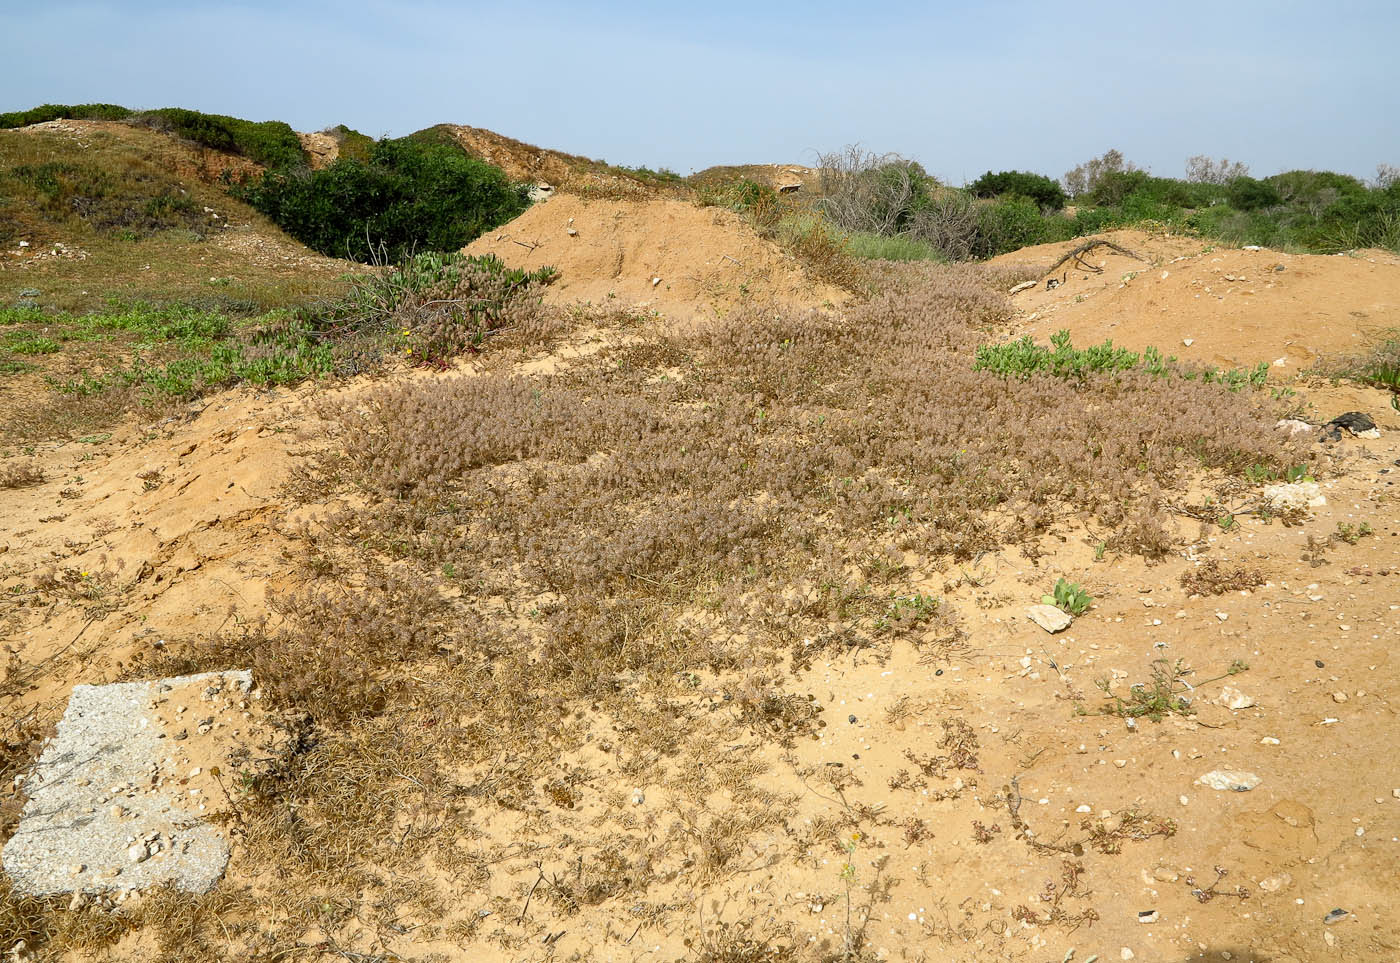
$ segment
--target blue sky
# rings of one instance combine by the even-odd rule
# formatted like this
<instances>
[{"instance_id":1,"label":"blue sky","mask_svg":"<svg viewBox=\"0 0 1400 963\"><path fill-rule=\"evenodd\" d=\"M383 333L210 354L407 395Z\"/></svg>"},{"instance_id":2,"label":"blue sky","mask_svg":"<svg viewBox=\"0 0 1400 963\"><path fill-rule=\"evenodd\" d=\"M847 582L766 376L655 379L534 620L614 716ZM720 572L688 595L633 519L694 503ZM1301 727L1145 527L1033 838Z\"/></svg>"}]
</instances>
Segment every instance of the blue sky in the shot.
<instances>
[{"instance_id":1,"label":"blue sky","mask_svg":"<svg viewBox=\"0 0 1400 963\"><path fill-rule=\"evenodd\" d=\"M1334 169L1369 178L1380 161L1400 165L1400 4L1393 2L1219 2L1202 4L857 2L559 3L547 0L528 5L364 0L214 3L133 0L2 2L0 12L0 61L7 66L0 111L53 102L117 102L133 107L182 106L317 129L343 122L370 135L400 135L443 120L485 127L533 143L626 164L670 167L684 174L716 163L813 162L816 152L851 144L907 154L955 184L991 169L1026 168L1055 176L1112 146L1154 173L1180 177L1186 156L1202 153L1244 161L1257 176L1297 167Z\"/></svg>"}]
</instances>

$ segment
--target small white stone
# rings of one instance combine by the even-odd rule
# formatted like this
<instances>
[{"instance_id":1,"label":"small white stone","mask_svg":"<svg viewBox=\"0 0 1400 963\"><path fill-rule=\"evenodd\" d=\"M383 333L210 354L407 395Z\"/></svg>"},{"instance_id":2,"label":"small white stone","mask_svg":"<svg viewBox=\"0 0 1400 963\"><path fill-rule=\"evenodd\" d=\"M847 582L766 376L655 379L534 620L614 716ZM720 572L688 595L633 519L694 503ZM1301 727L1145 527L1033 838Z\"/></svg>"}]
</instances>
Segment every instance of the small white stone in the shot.
<instances>
[{"instance_id":1,"label":"small white stone","mask_svg":"<svg viewBox=\"0 0 1400 963\"><path fill-rule=\"evenodd\" d=\"M1220 791L1228 790L1238 792L1250 791L1258 786L1262 781L1261 777L1251 772L1241 770L1219 769L1206 773L1200 777L1199 782L1207 787Z\"/></svg>"},{"instance_id":2,"label":"small white stone","mask_svg":"<svg viewBox=\"0 0 1400 963\"><path fill-rule=\"evenodd\" d=\"M1232 686L1224 686L1217 701L1227 708L1234 710L1240 710L1252 707L1256 705L1255 699Z\"/></svg>"},{"instance_id":3,"label":"small white stone","mask_svg":"<svg viewBox=\"0 0 1400 963\"><path fill-rule=\"evenodd\" d=\"M1129 947L1123 947L1120 952L1120 956L1122 960L1132 960L1135 956L1134 952Z\"/></svg>"}]
</instances>

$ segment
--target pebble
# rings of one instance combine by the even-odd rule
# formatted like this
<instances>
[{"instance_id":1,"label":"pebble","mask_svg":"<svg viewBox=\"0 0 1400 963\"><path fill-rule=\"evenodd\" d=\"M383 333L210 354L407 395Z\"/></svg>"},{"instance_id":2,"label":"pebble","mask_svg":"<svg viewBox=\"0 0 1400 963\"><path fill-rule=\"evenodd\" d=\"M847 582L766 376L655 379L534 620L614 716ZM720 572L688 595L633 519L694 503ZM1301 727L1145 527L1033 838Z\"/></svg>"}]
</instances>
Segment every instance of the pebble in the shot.
<instances>
[{"instance_id":1,"label":"pebble","mask_svg":"<svg viewBox=\"0 0 1400 963\"><path fill-rule=\"evenodd\" d=\"M1120 952L1120 958L1123 960L1132 960L1135 956L1135 955L1132 949L1128 947L1123 947Z\"/></svg>"},{"instance_id":2,"label":"pebble","mask_svg":"<svg viewBox=\"0 0 1400 963\"><path fill-rule=\"evenodd\" d=\"M1138 922L1142 924L1152 924L1157 922L1159 918L1158 910L1150 910L1148 911L1140 911L1138 914Z\"/></svg>"},{"instance_id":3,"label":"pebble","mask_svg":"<svg viewBox=\"0 0 1400 963\"><path fill-rule=\"evenodd\" d=\"M1326 925L1334 924L1343 920L1352 914L1348 911L1341 908L1334 908L1324 917L1323 922Z\"/></svg>"},{"instance_id":4,"label":"pebble","mask_svg":"<svg viewBox=\"0 0 1400 963\"><path fill-rule=\"evenodd\" d=\"M1348 697L1345 692L1337 691L1332 694L1333 701L1340 704L1348 701Z\"/></svg>"},{"instance_id":5,"label":"pebble","mask_svg":"<svg viewBox=\"0 0 1400 963\"><path fill-rule=\"evenodd\" d=\"M643 791L639 788L633 790L631 797L631 801L633 805L642 805L645 801L645 797Z\"/></svg>"},{"instance_id":6,"label":"pebble","mask_svg":"<svg viewBox=\"0 0 1400 963\"><path fill-rule=\"evenodd\" d=\"M1281 872L1279 874L1267 877L1259 881L1259 885L1260 889L1266 892L1277 892L1289 885L1292 881L1291 875L1286 872Z\"/></svg>"},{"instance_id":7,"label":"pebble","mask_svg":"<svg viewBox=\"0 0 1400 963\"><path fill-rule=\"evenodd\" d=\"M1179 874L1173 870L1165 866L1159 866L1154 869L1153 874L1154 878L1162 882L1176 882L1179 878Z\"/></svg>"}]
</instances>

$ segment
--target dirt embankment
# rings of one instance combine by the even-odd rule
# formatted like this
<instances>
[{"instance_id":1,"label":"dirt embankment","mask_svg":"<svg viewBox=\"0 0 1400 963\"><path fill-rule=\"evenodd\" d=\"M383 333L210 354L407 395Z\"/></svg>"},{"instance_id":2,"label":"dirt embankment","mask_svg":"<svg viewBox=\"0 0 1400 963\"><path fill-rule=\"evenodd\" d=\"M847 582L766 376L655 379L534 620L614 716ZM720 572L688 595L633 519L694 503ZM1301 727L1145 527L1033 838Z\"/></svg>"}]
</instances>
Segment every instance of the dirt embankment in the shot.
<instances>
[{"instance_id":1,"label":"dirt embankment","mask_svg":"<svg viewBox=\"0 0 1400 963\"><path fill-rule=\"evenodd\" d=\"M1052 278L1060 284L1047 290L1045 281L1013 298L1025 317L1023 331L1042 341L1059 329L1069 329L1077 346L1110 340L1135 351L1153 345L1188 362L1240 367L1268 361L1277 375L1294 375L1324 357L1358 351L1380 333L1400 326L1400 258L1388 252L1367 250L1332 256L1287 254L1267 249L1231 249L1188 238L1119 230L1102 236L1146 258L1140 261L1101 246L1059 267ZM992 262L1025 262L1048 268L1085 239L1022 249Z\"/></svg>"},{"instance_id":2,"label":"dirt embankment","mask_svg":"<svg viewBox=\"0 0 1400 963\"><path fill-rule=\"evenodd\" d=\"M532 269L551 264L562 273L548 295L556 302L587 301L654 309L676 319L726 311L741 303L774 301L806 307L843 303L849 295L834 287L811 279L796 260L759 235L736 213L673 199L623 200L589 200L571 195L561 195L532 207L518 218L478 239L465 249L473 255L494 254L511 266Z\"/></svg>"}]
</instances>

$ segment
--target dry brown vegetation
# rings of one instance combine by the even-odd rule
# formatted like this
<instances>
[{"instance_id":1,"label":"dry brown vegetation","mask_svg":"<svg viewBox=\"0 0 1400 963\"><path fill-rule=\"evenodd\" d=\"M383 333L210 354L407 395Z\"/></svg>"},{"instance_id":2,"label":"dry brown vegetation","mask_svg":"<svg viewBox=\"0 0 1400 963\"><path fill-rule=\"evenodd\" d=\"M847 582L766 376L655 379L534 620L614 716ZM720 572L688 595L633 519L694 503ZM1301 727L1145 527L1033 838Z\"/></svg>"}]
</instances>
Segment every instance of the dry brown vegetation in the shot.
<instances>
[{"instance_id":1,"label":"dry brown vegetation","mask_svg":"<svg viewBox=\"0 0 1400 963\"><path fill-rule=\"evenodd\" d=\"M925 266L845 315L765 307L682 331L639 331L544 378L494 371L385 385L321 407L332 440L298 490L343 505L305 532L303 586L276 599L274 620L255 620L211 643L189 644L143 672L250 665L297 734L295 751L273 772L248 784L236 827L252 866L270 870L257 926L235 945L252 954L303 940L310 926L349 940L353 921L324 915L352 890L381 923L408 915L436 935L521 948L537 931L519 910L531 882L535 909L561 924L587 906L607 906L625 930L675 911L668 894L721 881L740 871L755 839L786 823L796 798L764 787L766 764L723 745L788 746L830 724L813 700L785 685L793 668L902 637L934 651L960 638L955 611L910 589L908 552L967 560L1010 543L1033 544L1065 517L1087 513L1113 525L1150 530L1168 489L1203 472L1292 463L1258 398L1205 384L1125 374L1073 383L1047 378L1015 381L971 369L973 350L1007 314L1003 273ZM960 720L945 720L940 754L908 757L953 800L952 770L977 770L977 736ZM791 945L703 930L694 944L701 959L779 959ZM619 781L672 787L676 818L643 828L615 787ZM858 809L792 840L790 858L829 848L838 830L878 820L874 810ZM471 882L479 901L449 906L428 868ZM854 785L837 771L798 773L817 793L841 795ZM531 351L529 331L502 332L497 349Z\"/></svg>"}]
</instances>

